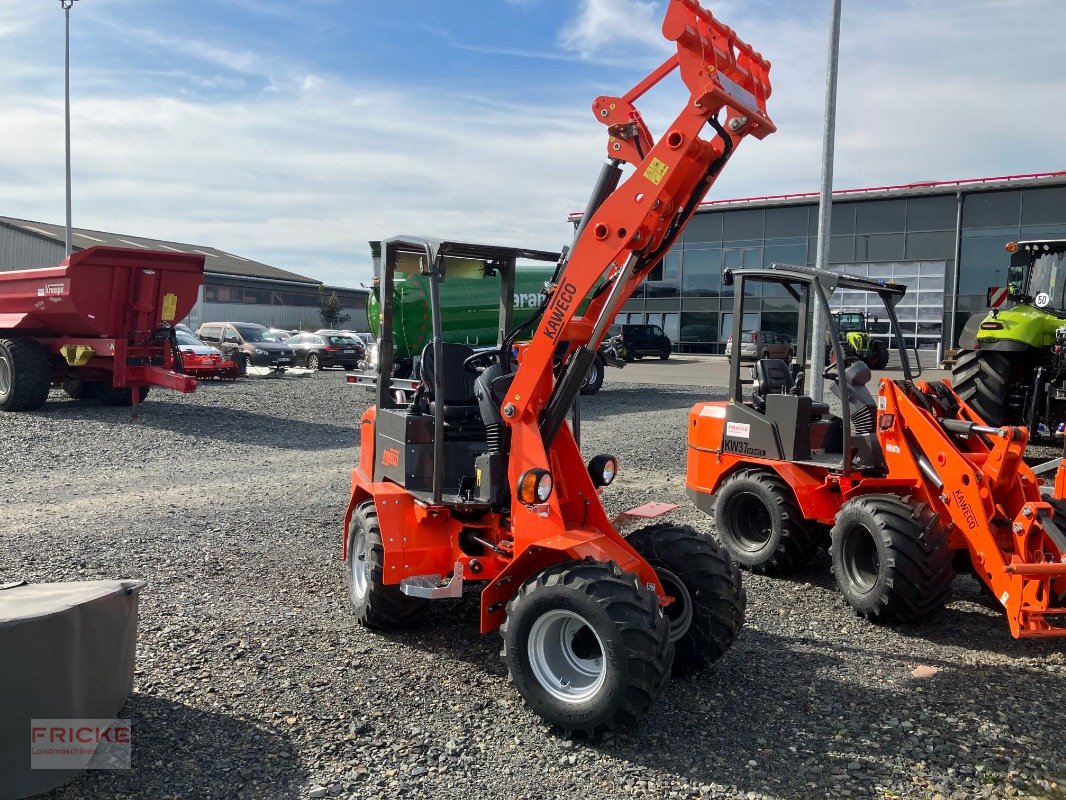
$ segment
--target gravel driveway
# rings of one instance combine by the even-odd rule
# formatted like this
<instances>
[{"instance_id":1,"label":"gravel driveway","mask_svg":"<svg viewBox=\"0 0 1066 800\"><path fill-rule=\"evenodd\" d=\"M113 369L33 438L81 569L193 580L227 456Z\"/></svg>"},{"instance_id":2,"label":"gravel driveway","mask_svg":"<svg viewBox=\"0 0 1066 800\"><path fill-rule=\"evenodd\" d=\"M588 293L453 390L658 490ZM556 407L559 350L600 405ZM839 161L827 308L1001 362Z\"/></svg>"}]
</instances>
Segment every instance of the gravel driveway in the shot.
<instances>
[{"instance_id":1,"label":"gravel driveway","mask_svg":"<svg viewBox=\"0 0 1066 800\"><path fill-rule=\"evenodd\" d=\"M861 622L843 605L822 556L795 578L771 580L747 574L748 623L730 654L708 671L673 683L640 726L593 745L556 736L522 705L498 657L499 637L478 635L476 596L437 603L423 624L403 633L380 635L356 627L348 610L339 556L341 525L365 395L331 371L301 379L208 384L188 398L156 390L135 423L124 410L54 397L40 413L0 415L0 582L18 577L36 581L145 578L135 692L122 714L134 719L134 770L86 773L53 795L60 798L332 797L553 798L684 797L1066 797L1066 663L1061 642L1013 641L1005 620L968 577L956 580L955 600L937 620L921 628L882 628ZM585 452L615 452L623 472L605 498L612 513L654 498L680 504L672 518L711 532L712 522L689 504L684 491L686 413L715 390L610 384L583 404ZM916 667L937 668L932 677L913 677Z\"/></svg>"}]
</instances>

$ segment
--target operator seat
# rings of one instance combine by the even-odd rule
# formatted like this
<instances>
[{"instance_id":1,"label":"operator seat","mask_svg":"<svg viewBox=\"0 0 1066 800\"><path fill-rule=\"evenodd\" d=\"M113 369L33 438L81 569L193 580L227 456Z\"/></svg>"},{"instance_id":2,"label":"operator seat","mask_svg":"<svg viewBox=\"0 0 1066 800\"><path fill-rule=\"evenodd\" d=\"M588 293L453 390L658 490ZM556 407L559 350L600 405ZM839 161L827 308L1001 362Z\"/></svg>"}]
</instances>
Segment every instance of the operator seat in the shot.
<instances>
[{"instance_id":1,"label":"operator seat","mask_svg":"<svg viewBox=\"0 0 1066 800\"><path fill-rule=\"evenodd\" d=\"M442 384L439 396L434 396L434 347L431 341L422 351L421 360L421 376L426 395L429 400L428 407L430 414L435 414L436 403L443 403L443 415L446 421L455 422L480 420L480 409L474 392L476 374L464 367L464 362L476 352L469 345L457 343L442 343Z\"/></svg>"},{"instance_id":2,"label":"operator seat","mask_svg":"<svg viewBox=\"0 0 1066 800\"><path fill-rule=\"evenodd\" d=\"M773 394L785 395L790 394L799 394L801 385L796 383L795 378L790 367L784 360L764 358L757 361L753 371L754 384L752 398L752 405L755 410L761 413L765 413L766 401L767 396ZM829 410L828 404L812 400L811 415L827 414Z\"/></svg>"}]
</instances>

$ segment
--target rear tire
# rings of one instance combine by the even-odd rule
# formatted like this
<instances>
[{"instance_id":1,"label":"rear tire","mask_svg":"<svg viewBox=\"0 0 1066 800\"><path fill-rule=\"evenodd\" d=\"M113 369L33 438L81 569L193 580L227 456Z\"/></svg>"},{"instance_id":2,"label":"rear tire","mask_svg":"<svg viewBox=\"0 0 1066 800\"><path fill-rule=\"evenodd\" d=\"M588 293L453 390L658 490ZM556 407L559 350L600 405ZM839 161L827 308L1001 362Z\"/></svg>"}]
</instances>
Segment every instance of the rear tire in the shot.
<instances>
[{"instance_id":1,"label":"rear tire","mask_svg":"<svg viewBox=\"0 0 1066 800\"><path fill-rule=\"evenodd\" d=\"M72 377L68 377L63 383L63 390L69 397L75 400L87 400L96 399L99 393L100 381L84 380Z\"/></svg>"},{"instance_id":2,"label":"rear tire","mask_svg":"<svg viewBox=\"0 0 1066 800\"><path fill-rule=\"evenodd\" d=\"M104 405L118 407L126 407L132 405L132 388L128 387L117 388L110 385L105 381L100 383L97 390L97 394L100 400ZM143 402L149 394L149 386L142 386L137 388L139 393L138 402Z\"/></svg>"},{"instance_id":3,"label":"rear tire","mask_svg":"<svg viewBox=\"0 0 1066 800\"><path fill-rule=\"evenodd\" d=\"M880 342L876 342L871 345L871 350L867 360L867 364L871 369L882 370L888 366L889 356L888 350Z\"/></svg>"},{"instance_id":4,"label":"rear tire","mask_svg":"<svg viewBox=\"0 0 1066 800\"><path fill-rule=\"evenodd\" d=\"M47 352L38 342L24 339L0 339L0 411L11 412L36 410L46 402L51 382L51 367Z\"/></svg>"},{"instance_id":5,"label":"rear tire","mask_svg":"<svg viewBox=\"0 0 1066 800\"><path fill-rule=\"evenodd\" d=\"M823 539L816 524L805 520L790 487L776 474L761 469L747 469L736 473L726 480L716 494L714 517L719 539L730 555L741 567L760 574L779 575L794 571L808 562L817 551Z\"/></svg>"},{"instance_id":6,"label":"rear tire","mask_svg":"<svg viewBox=\"0 0 1066 800\"><path fill-rule=\"evenodd\" d=\"M954 575L954 551L949 545L946 531L939 523L939 517L926 504L892 495L863 495L844 502L831 533L830 553L833 573L846 601L860 615L876 623L894 622L915 623L938 613L950 598Z\"/></svg>"},{"instance_id":7,"label":"rear tire","mask_svg":"<svg viewBox=\"0 0 1066 800\"><path fill-rule=\"evenodd\" d=\"M312 353L307 356L306 362L308 369L316 371L322 369L320 358L317 354Z\"/></svg>"},{"instance_id":8,"label":"rear tire","mask_svg":"<svg viewBox=\"0 0 1066 800\"><path fill-rule=\"evenodd\" d=\"M404 627L416 621L425 610L426 600L404 594L398 584L384 585L384 549L374 501L366 501L356 508L349 530L346 569L346 576L350 600L358 622L368 628L382 630Z\"/></svg>"},{"instance_id":9,"label":"rear tire","mask_svg":"<svg viewBox=\"0 0 1066 800\"><path fill-rule=\"evenodd\" d=\"M671 349L665 346L660 354L660 360L668 360L671 356Z\"/></svg>"},{"instance_id":10,"label":"rear tire","mask_svg":"<svg viewBox=\"0 0 1066 800\"><path fill-rule=\"evenodd\" d=\"M529 706L550 724L566 731L581 731L591 737L635 723L658 698L669 680L673 652L667 620L660 609L657 594L642 586L636 575L621 570L616 564L585 560L552 565L526 582L508 605L506 619L500 630L503 638L502 655L514 684Z\"/></svg>"},{"instance_id":11,"label":"rear tire","mask_svg":"<svg viewBox=\"0 0 1066 800\"><path fill-rule=\"evenodd\" d=\"M655 570L665 591L675 600L663 610L670 624L670 638L676 648L671 673L677 676L697 670L722 657L728 650L743 626L746 604L746 596L739 569L733 564L725 550L708 538L700 535L692 527L657 524L640 529L629 535L626 539Z\"/></svg>"},{"instance_id":12,"label":"rear tire","mask_svg":"<svg viewBox=\"0 0 1066 800\"><path fill-rule=\"evenodd\" d=\"M952 371L952 382L956 392L981 418L987 424L994 427L1002 426L1007 420L1007 410L1006 403L1012 371L1012 363L1007 353L989 350L970 350L962 353L957 359Z\"/></svg>"}]
</instances>

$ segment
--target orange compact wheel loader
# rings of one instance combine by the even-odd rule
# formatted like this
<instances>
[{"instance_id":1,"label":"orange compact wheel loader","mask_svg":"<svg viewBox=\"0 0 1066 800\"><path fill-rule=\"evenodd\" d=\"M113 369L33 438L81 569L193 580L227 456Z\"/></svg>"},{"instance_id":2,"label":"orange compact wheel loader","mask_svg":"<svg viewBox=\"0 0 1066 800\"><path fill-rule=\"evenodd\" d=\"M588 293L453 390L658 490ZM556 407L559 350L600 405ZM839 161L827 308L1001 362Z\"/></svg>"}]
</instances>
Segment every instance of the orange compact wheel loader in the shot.
<instances>
[{"instance_id":1,"label":"orange compact wheel loader","mask_svg":"<svg viewBox=\"0 0 1066 800\"><path fill-rule=\"evenodd\" d=\"M733 341L739 343L744 301L753 283L771 286L770 295L795 300L799 327L796 364L764 358L754 364L751 394L744 398L737 354L733 353L729 401L696 404L689 418L687 489L696 506L714 515L719 539L741 567L767 574L783 574L803 564L828 540L833 573L844 598L858 613L875 622L917 622L941 609L949 598L956 568L970 570L1003 606L1014 637L1066 636L1066 505L1042 497L1035 473L1022 461L1029 435L1025 427L989 427L956 393L948 380L929 382L914 378L894 308L905 293L905 286L804 268L774 265L770 268L737 270L725 276L734 294ZM902 364L903 379L881 378L873 394L868 388L872 372L860 359L845 357L836 330L829 332L836 361L824 371L843 407L839 414L804 394L804 357L811 302L820 303L831 328L836 324L828 302L836 290L877 295L883 302ZM1066 473L1060 467L1058 489L1066 489Z\"/></svg>"},{"instance_id":2,"label":"orange compact wheel loader","mask_svg":"<svg viewBox=\"0 0 1066 800\"><path fill-rule=\"evenodd\" d=\"M609 325L618 311L672 245L740 142L749 134L761 139L776 130L766 113L769 63L693 0L669 0L662 33L676 44L676 53L623 97L599 97L592 106L596 118L608 128L608 158L568 251L559 258L540 311L521 326L511 325L515 262L541 253L403 236L383 242L378 278L381 309L375 405L362 418L360 462L353 472L344 544L352 607L362 625L386 629L410 622L434 599L458 597L468 583L480 584L480 631L502 631L504 660L518 690L536 713L561 728L595 734L638 719L663 690L670 674L700 667L725 653L742 625L745 600L738 571L716 544L686 527L656 524L623 538L602 507L599 492L614 479L619 465L611 455L583 460L574 429L566 421ZM440 286L450 275L470 270L501 272L499 346L484 352L441 340ZM392 387L393 282L414 271L429 278L431 340L421 355L421 380ZM664 134L655 141L634 105L638 98L676 69L687 90L684 106ZM411 403L397 403L396 388L413 393ZM623 181L623 164L633 168Z\"/></svg>"}]
</instances>

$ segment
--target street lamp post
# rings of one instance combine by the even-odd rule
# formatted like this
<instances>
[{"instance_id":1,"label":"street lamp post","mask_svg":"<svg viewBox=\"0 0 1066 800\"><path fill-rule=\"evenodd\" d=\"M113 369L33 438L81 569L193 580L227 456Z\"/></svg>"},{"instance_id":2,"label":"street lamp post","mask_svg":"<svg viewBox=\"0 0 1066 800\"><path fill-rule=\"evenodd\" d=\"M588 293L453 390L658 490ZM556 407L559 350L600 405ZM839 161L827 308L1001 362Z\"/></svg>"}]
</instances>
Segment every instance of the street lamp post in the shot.
<instances>
[{"instance_id":1,"label":"street lamp post","mask_svg":"<svg viewBox=\"0 0 1066 800\"><path fill-rule=\"evenodd\" d=\"M70 86L70 11L76 0L59 0L65 15L65 144L66 166L66 219L65 242L65 254L69 257L72 252L72 206L71 183Z\"/></svg>"}]
</instances>

